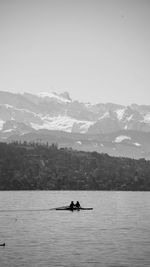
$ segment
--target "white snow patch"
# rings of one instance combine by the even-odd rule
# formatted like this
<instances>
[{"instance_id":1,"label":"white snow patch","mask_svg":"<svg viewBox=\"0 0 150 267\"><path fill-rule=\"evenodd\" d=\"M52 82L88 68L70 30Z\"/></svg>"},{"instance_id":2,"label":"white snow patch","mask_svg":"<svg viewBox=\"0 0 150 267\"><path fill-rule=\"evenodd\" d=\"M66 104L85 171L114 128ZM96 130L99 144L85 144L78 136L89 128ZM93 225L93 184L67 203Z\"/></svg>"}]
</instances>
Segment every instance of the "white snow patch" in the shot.
<instances>
[{"instance_id":1,"label":"white snow patch","mask_svg":"<svg viewBox=\"0 0 150 267\"><path fill-rule=\"evenodd\" d=\"M1 120L0 121L0 130L4 129L3 128L3 124L4 126L5 121Z\"/></svg>"},{"instance_id":2,"label":"white snow patch","mask_svg":"<svg viewBox=\"0 0 150 267\"><path fill-rule=\"evenodd\" d=\"M80 127L80 133L86 133L90 126L94 124L94 122L86 121L76 121L77 125L78 123Z\"/></svg>"},{"instance_id":3,"label":"white snow patch","mask_svg":"<svg viewBox=\"0 0 150 267\"><path fill-rule=\"evenodd\" d=\"M146 123L150 123L150 114L146 114L144 117L144 120L142 120Z\"/></svg>"},{"instance_id":4,"label":"white snow patch","mask_svg":"<svg viewBox=\"0 0 150 267\"><path fill-rule=\"evenodd\" d=\"M86 121L79 121L70 117L66 116L59 116L55 117L46 116L42 117L41 116L42 124L32 123L31 122L31 126L36 130L42 129L55 130L59 130L68 132L72 132L72 129L75 122L79 127L81 131L81 133L85 133L87 130L94 122Z\"/></svg>"},{"instance_id":5,"label":"white snow patch","mask_svg":"<svg viewBox=\"0 0 150 267\"><path fill-rule=\"evenodd\" d=\"M109 112L106 112L98 119L101 120L105 118L109 118L110 116Z\"/></svg>"},{"instance_id":6,"label":"white snow patch","mask_svg":"<svg viewBox=\"0 0 150 267\"><path fill-rule=\"evenodd\" d=\"M8 133L13 131L15 129L7 129L9 130L4 130L3 133Z\"/></svg>"},{"instance_id":7,"label":"white snow patch","mask_svg":"<svg viewBox=\"0 0 150 267\"><path fill-rule=\"evenodd\" d=\"M118 120L122 120L125 112L125 111L124 107L123 109L119 109L115 111L117 115Z\"/></svg>"},{"instance_id":8,"label":"white snow patch","mask_svg":"<svg viewBox=\"0 0 150 267\"><path fill-rule=\"evenodd\" d=\"M135 146L140 146L142 145L138 143L134 143Z\"/></svg>"},{"instance_id":9,"label":"white snow patch","mask_svg":"<svg viewBox=\"0 0 150 267\"><path fill-rule=\"evenodd\" d=\"M75 142L80 145L82 145L82 142L80 141Z\"/></svg>"},{"instance_id":10,"label":"white snow patch","mask_svg":"<svg viewBox=\"0 0 150 267\"><path fill-rule=\"evenodd\" d=\"M14 113L16 111L22 112L23 114L23 112L31 114L35 117L41 118L40 117L41 115L37 113L31 111L27 109L25 109L17 108L11 105L5 104L0 104L0 106L5 106L7 108L13 109Z\"/></svg>"},{"instance_id":11,"label":"white snow patch","mask_svg":"<svg viewBox=\"0 0 150 267\"><path fill-rule=\"evenodd\" d=\"M90 106L91 108L92 104L88 102L83 104L85 105L85 106L89 108Z\"/></svg>"},{"instance_id":12,"label":"white snow patch","mask_svg":"<svg viewBox=\"0 0 150 267\"><path fill-rule=\"evenodd\" d=\"M123 141L124 140L131 140L131 137L122 135L117 137L116 138L114 142L117 143L119 143Z\"/></svg>"},{"instance_id":13,"label":"white snow patch","mask_svg":"<svg viewBox=\"0 0 150 267\"><path fill-rule=\"evenodd\" d=\"M37 95L42 98L48 98L46 97L50 98L54 98L58 100L59 101L64 102L68 103L66 102L70 102L72 101L68 99L55 93L50 93L42 92Z\"/></svg>"},{"instance_id":14,"label":"white snow patch","mask_svg":"<svg viewBox=\"0 0 150 267\"><path fill-rule=\"evenodd\" d=\"M14 111L18 111L22 113L27 113L33 115L33 117L38 117L39 118L42 116L40 114L30 111L26 109L24 109L14 108Z\"/></svg>"},{"instance_id":15,"label":"white snow patch","mask_svg":"<svg viewBox=\"0 0 150 267\"><path fill-rule=\"evenodd\" d=\"M7 108L13 108L13 106L8 104L0 104L0 106L3 106Z\"/></svg>"},{"instance_id":16,"label":"white snow patch","mask_svg":"<svg viewBox=\"0 0 150 267\"><path fill-rule=\"evenodd\" d=\"M104 145L102 144L99 145L102 147L104 147Z\"/></svg>"},{"instance_id":17,"label":"white snow patch","mask_svg":"<svg viewBox=\"0 0 150 267\"><path fill-rule=\"evenodd\" d=\"M130 121L131 121L133 116L133 114L132 114L125 120Z\"/></svg>"}]
</instances>

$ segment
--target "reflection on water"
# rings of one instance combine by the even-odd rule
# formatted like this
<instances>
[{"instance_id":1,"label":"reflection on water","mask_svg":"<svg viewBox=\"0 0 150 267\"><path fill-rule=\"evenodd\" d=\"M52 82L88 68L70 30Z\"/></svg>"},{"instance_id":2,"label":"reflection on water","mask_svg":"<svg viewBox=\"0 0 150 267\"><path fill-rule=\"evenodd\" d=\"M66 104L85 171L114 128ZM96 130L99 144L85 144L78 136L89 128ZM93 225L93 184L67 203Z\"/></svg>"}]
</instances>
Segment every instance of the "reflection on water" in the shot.
<instances>
[{"instance_id":1,"label":"reflection on water","mask_svg":"<svg viewBox=\"0 0 150 267\"><path fill-rule=\"evenodd\" d=\"M0 247L0 258L1 266L19 266L31 266L69 266L77 267L82 266L96 267L100 266L111 267L135 267L150 266L150 209L149 205L150 199L150 192L136 192L72 191L24 191L14 192L10 191L8 192L0 192L0 241L6 243L6 247ZM71 200L79 200L82 206L87 207L94 207L93 211L74 211L76 212L50 210L48 209L69 204Z\"/></svg>"}]
</instances>

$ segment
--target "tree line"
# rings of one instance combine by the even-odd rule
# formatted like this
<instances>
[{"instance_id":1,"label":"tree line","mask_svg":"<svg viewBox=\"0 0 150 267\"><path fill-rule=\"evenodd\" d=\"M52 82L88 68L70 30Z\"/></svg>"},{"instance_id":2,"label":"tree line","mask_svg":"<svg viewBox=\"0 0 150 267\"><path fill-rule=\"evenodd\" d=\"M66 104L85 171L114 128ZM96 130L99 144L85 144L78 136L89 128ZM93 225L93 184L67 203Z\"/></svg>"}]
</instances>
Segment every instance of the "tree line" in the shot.
<instances>
[{"instance_id":1,"label":"tree line","mask_svg":"<svg viewBox=\"0 0 150 267\"><path fill-rule=\"evenodd\" d=\"M95 152L90 152L78 151L66 148L60 148L55 144L50 145L46 144L24 142L24 143L14 142L9 144L5 143L0 143L0 190L117 190L150 191L150 162L142 158L138 160L121 157L112 157L107 154L102 154Z\"/></svg>"}]
</instances>

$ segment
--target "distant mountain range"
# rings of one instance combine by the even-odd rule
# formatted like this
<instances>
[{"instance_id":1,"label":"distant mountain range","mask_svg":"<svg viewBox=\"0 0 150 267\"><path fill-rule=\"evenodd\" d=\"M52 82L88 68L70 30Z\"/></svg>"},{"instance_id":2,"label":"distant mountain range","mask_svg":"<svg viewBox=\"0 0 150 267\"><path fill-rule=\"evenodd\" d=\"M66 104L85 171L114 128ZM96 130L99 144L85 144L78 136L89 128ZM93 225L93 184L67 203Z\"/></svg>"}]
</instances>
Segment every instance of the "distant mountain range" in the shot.
<instances>
[{"instance_id":1,"label":"distant mountain range","mask_svg":"<svg viewBox=\"0 0 150 267\"><path fill-rule=\"evenodd\" d=\"M143 158L150 159L150 105L141 105L133 104L129 106L126 106L109 103L104 104L100 103L94 105L90 103L82 103L78 101L73 101L67 92L61 94L53 93L50 94L42 93L38 95L34 95L29 93L20 94L8 92L0 92L0 141L5 142L16 140L56 143L60 146L64 146L76 149L90 151L96 151L111 154L109 155L122 156L136 158Z\"/></svg>"}]
</instances>

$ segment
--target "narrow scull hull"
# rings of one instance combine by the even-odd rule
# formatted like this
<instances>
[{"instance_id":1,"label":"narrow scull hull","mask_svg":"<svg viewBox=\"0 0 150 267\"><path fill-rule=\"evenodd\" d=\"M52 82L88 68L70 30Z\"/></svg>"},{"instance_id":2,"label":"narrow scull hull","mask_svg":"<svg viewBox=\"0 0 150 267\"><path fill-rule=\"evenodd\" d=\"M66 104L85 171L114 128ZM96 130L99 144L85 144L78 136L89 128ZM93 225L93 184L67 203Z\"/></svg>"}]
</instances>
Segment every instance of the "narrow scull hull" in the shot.
<instances>
[{"instance_id":1,"label":"narrow scull hull","mask_svg":"<svg viewBox=\"0 0 150 267\"><path fill-rule=\"evenodd\" d=\"M57 208L54 210L64 211L65 210L74 211L87 210L93 210L93 208L75 208L65 207L67 208L63 207L65 208Z\"/></svg>"}]
</instances>

